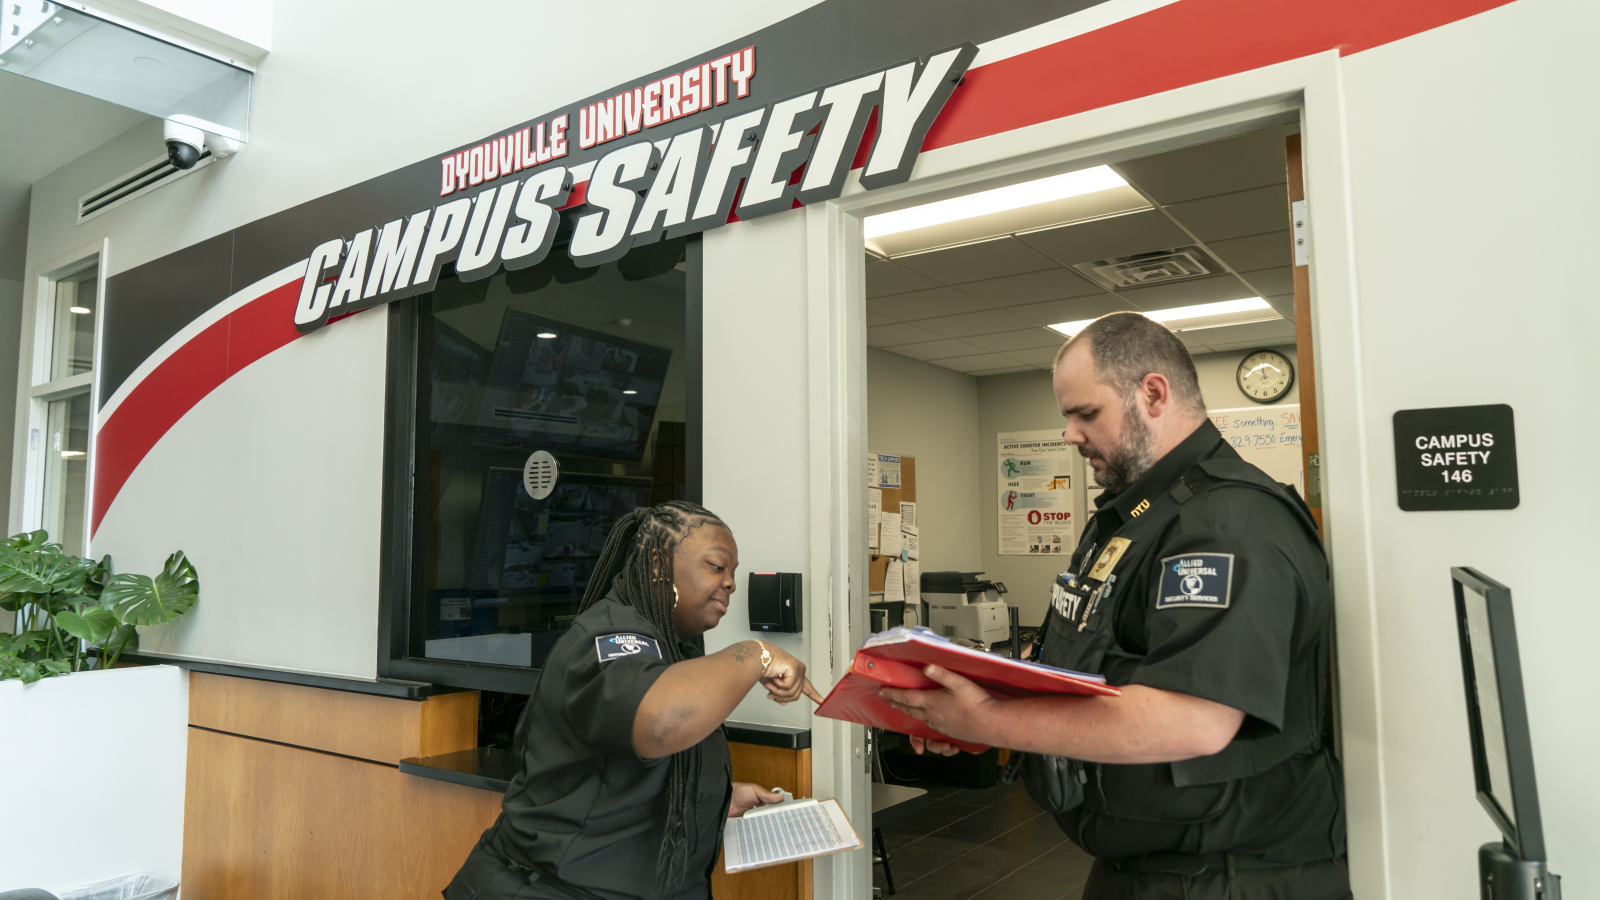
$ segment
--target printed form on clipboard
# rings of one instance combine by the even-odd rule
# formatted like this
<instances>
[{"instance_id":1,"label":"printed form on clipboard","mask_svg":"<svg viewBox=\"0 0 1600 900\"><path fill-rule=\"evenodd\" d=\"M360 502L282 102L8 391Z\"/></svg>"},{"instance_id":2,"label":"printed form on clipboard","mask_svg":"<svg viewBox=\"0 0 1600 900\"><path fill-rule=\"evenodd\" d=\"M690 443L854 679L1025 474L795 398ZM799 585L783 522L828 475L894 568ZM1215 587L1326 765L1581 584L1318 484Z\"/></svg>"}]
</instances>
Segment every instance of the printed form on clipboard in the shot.
<instances>
[{"instance_id":1,"label":"printed form on clipboard","mask_svg":"<svg viewBox=\"0 0 1600 900\"><path fill-rule=\"evenodd\" d=\"M748 811L742 817L727 819L724 831L724 854L726 870L729 874L851 850L863 844L836 800L793 799Z\"/></svg>"}]
</instances>

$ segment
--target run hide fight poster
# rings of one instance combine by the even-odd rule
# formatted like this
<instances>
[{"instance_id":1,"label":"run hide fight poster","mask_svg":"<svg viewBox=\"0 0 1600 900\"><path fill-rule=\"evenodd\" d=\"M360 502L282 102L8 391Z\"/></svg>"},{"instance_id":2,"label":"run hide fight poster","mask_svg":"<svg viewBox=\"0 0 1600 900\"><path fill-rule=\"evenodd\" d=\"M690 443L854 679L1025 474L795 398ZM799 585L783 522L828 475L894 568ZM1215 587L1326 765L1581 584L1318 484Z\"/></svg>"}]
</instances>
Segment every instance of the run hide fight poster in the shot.
<instances>
[{"instance_id":1,"label":"run hide fight poster","mask_svg":"<svg viewBox=\"0 0 1600 900\"><path fill-rule=\"evenodd\" d=\"M1075 450L1067 445L1060 429L998 433L998 551L1000 555L1050 556L1070 556L1075 543L1071 474Z\"/></svg>"}]
</instances>

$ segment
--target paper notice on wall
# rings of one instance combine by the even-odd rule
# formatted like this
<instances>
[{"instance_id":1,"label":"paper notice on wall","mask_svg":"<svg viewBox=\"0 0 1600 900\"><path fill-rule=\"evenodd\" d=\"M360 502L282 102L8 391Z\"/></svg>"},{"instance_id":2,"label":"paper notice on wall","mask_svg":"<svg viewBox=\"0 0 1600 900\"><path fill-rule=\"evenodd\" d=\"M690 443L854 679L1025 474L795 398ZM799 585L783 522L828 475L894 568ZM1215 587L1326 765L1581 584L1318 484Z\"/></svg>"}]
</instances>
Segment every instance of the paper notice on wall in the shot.
<instances>
[{"instance_id":1,"label":"paper notice on wall","mask_svg":"<svg viewBox=\"0 0 1600 900\"><path fill-rule=\"evenodd\" d=\"M868 488L868 520L867 524L868 534L868 549L876 549L879 545L879 535L881 518L882 492L875 488Z\"/></svg>"},{"instance_id":2,"label":"paper notice on wall","mask_svg":"<svg viewBox=\"0 0 1600 900\"><path fill-rule=\"evenodd\" d=\"M1222 435L1245 461L1259 468L1275 481L1293 486L1304 498L1305 494L1304 459L1299 404L1284 404L1275 406L1208 410L1207 414Z\"/></svg>"},{"instance_id":3,"label":"paper notice on wall","mask_svg":"<svg viewBox=\"0 0 1600 900\"><path fill-rule=\"evenodd\" d=\"M1061 431L1051 430L998 433L998 542L1000 555L1037 555L1070 556L1075 543L1071 470L1075 449L1066 444Z\"/></svg>"},{"instance_id":4,"label":"paper notice on wall","mask_svg":"<svg viewBox=\"0 0 1600 900\"><path fill-rule=\"evenodd\" d=\"M904 573L902 561L892 558L888 563L885 575L884 592L884 600L889 601L902 598L904 594Z\"/></svg>"},{"instance_id":5,"label":"paper notice on wall","mask_svg":"<svg viewBox=\"0 0 1600 900\"><path fill-rule=\"evenodd\" d=\"M901 479L901 457L882 454L877 454L875 465L875 478L868 486L884 489L898 489L902 488Z\"/></svg>"},{"instance_id":6,"label":"paper notice on wall","mask_svg":"<svg viewBox=\"0 0 1600 900\"><path fill-rule=\"evenodd\" d=\"M867 483L870 488L876 488L878 483L878 454L872 452L868 452L867 457Z\"/></svg>"},{"instance_id":7,"label":"paper notice on wall","mask_svg":"<svg viewBox=\"0 0 1600 900\"><path fill-rule=\"evenodd\" d=\"M921 600L920 591L920 562L916 559L910 559L904 563L905 599L909 605L919 604Z\"/></svg>"},{"instance_id":8,"label":"paper notice on wall","mask_svg":"<svg viewBox=\"0 0 1600 900\"><path fill-rule=\"evenodd\" d=\"M903 546L909 559L920 559L920 533L918 527L912 524L906 524L903 519L901 527Z\"/></svg>"},{"instance_id":9,"label":"paper notice on wall","mask_svg":"<svg viewBox=\"0 0 1600 900\"><path fill-rule=\"evenodd\" d=\"M902 527L907 526L917 526L916 511L916 504L913 502L900 502L900 513L902 517Z\"/></svg>"},{"instance_id":10,"label":"paper notice on wall","mask_svg":"<svg viewBox=\"0 0 1600 900\"><path fill-rule=\"evenodd\" d=\"M881 526L878 552L880 556L899 556L903 546L903 539L901 531L901 516L897 513L882 512L881 517Z\"/></svg>"}]
</instances>

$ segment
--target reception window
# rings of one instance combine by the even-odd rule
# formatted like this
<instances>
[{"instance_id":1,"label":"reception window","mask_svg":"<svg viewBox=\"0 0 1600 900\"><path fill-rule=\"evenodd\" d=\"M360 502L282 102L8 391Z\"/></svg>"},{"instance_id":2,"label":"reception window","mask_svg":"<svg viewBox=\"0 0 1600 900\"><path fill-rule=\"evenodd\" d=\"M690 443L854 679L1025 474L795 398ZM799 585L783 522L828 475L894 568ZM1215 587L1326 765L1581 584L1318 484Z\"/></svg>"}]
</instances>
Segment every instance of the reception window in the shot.
<instances>
[{"instance_id":1,"label":"reception window","mask_svg":"<svg viewBox=\"0 0 1600 900\"><path fill-rule=\"evenodd\" d=\"M396 305L391 314L391 368L404 361L391 385L391 441L406 444L404 478L391 477L390 571L385 590L387 652L380 657L391 675L467 687L524 691L555 642L574 619L601 550L618 517L639 506L697 495L698 344L689 339L697 305L684 240L636 249L620 260L596 268L576 269L559 247L541 265L468 283L447 272L432 292ZM538 486L552 458L558 473L553 490Z\"/></svg>"}]
</instances>

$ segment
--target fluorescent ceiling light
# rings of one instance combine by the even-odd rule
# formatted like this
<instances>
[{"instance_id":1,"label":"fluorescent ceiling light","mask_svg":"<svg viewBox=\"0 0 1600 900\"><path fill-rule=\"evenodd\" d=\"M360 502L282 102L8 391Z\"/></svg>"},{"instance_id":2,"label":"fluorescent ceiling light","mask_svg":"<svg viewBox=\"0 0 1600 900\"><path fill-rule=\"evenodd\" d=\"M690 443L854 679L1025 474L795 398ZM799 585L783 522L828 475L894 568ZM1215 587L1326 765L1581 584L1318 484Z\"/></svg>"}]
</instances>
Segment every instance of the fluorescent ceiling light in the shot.
<instances>
[{"instance_id":1,"label":"fluorescent ceiling light","mask_svg":"<svg viewBox=\"0 0 1600 900\"><path fill-rule=\"evenodd\" d=\"M1022 208L1124 186L1128 183L1106 165L1087 169L867 217L864 221L864 236L869 239Z\"/></svg>"},{"instance_id":2,"label":"fluorescent ceiling light","mask_svg":"<svg viewBox=\"0 0 1600 900\"><path fill-rule=\"evenodd\" d=\"M1257 312L1271 310L1270 304L1260 297L1242 299L1143 312L1141 314L1157 322L1167 323L1226 315ZM1076 334L1095 320L1087 319L1050 325L1050 329L1069 337ZM1274 312L1269 318L1279 318Z\"/></svg>"},{"instance_id":3,"label":"fluorescent ceiling light","mask_svg":"<svg viewBox=\"0 0 1600 900\"><path fill-rule=\"evenodd\" d=\"M87 308L79 306L69 307L69 311L73 314L83 315L84 314L90 314L91 310Z\"/></svg>"},{"instance_id":4,"label":"fluorescent ceiling light","mask_svg":"<svg viewBox=\"0 0 1600 900\"><path fill-rule=\"evenodd\" d=\"M626 395L636 395L638 391L634 390L625 390L621 392Z\"/></svg>"},{"instance_id":5,"label":"fluorescent ceiling light","mask_svg":"<svg viewBox=\"0 0 1600 900\"><path fill-rule=\"evenodd\" d=\"M555 339L558 334L551 332L544 332L536 334L537 338L544 339Z\"/></svg>"},{"instance_id":6,"label":"fluorescent ceiling light","mask_svg":"<svg viewBox=\"0 0 1600 900\"><path fill-rule=\"evenodd\" d=\"M60 452L61 458L70 460L73 459L81 459L86 457L86 451L77 451L69 450Z\"/></svg>"}]
</instances>

